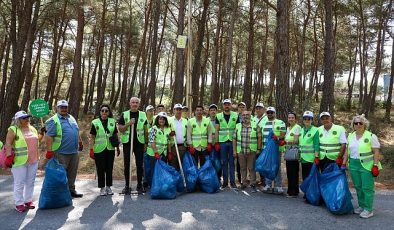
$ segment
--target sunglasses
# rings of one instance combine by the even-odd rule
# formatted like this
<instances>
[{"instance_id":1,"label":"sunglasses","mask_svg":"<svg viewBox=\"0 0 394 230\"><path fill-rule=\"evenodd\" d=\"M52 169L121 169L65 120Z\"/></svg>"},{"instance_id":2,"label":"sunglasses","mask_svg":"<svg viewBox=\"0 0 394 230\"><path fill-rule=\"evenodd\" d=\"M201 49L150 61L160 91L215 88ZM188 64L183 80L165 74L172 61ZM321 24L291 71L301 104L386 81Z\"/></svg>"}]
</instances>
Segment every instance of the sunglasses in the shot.
<instances>
[{"instance_id":1,"label":"sunglasses","mask_svg":"<svg viewBox=\"0 0 394 230\"><path fill-rule=\"evenodd\" d=\"M363 125L363 123L361 122L355 122L352 124L357 125Z\"/></svg>"},{"instance_id":2,"label":"sunglasses","mask_svg":"<svg viewBox=\"0 0 394 230\"><path fill-rule=\"evenodd\" d=\"M274 112L272 111L268 111L265 113L270 114L274 114Z\"/></svg>"},{"instance_id":3,"label":"sunglasses","mask_svg":"<svg viewBox=\"0 0 394 230\"><path fill-rule=\"evenodd\" d=\"M312 118L308 117L304 117L303 120L312 120Z\"/></svg>"},{"instance_id":4,"label":"sunglasses","mask_svg":"<svg viewBox=\"0 0 394 230\"><path fill-rule=\"evenodd\" d=\"M106 113L110 111L106 109L102 109L101 112L102 112Z\"/></svg>"},{"instance_id":5,"label":"sunglasses","mask_svg":"<svg viewBox=\"0 0 394 230\"><path fill-rule=\"evenodd\" d=\"M31 118L29 117L23 117L19 119L24 120Z\"/></svg>"},{"instance_id":6,"label":"sunglasses","mask_svg":"<svg viewBox=\"0 0 394 230\"><path fill-rule=\"evenodd\" d=\"M59 106L60 109L67 109L69 107L67 106Z\"/></svg>"}]
</instances>

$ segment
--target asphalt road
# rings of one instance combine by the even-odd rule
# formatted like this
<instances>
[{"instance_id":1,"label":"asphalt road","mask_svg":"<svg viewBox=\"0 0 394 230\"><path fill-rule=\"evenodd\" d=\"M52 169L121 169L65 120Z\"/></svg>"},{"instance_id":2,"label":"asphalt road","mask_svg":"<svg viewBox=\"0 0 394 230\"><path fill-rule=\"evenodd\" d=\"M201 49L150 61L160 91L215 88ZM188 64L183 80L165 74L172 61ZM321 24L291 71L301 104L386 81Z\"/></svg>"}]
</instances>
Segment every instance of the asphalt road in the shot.
<instances>
[{"instance_id":1,"label":"asphalt road","mask_svg":"<svg viewBox=\"0 0 394 230\"><path fill-rule=\"evenodd\" d=\"M71 229L76 230L81 229L85 230L92 229L320 229L394 229L394 191L381 191L377 192L375 203L375 217L365 220L353 214L342 216L333 215L323 206L317 207L304 203L302 198L287 198L283 196L260 193L250 193L250 190L237 192L229 189L215 194L195 193L182 194L174 200L151 200L149 194L138 196L122 196L118 194L123 186L122 181L116 181L113 189L116 195L104 197L98 196L99 191L95 180L78 180L76 186L78 191L84 193L84 198L73 200L73 205L65 208L48 210L30 210L24 213L18 213L13 209L12 176L0 176L0 230L17 229ZM34 199L37 206L43 178L37 178L34 193ZM357 202L354 198L353 203Z\"/></svg>"}]
</instances>

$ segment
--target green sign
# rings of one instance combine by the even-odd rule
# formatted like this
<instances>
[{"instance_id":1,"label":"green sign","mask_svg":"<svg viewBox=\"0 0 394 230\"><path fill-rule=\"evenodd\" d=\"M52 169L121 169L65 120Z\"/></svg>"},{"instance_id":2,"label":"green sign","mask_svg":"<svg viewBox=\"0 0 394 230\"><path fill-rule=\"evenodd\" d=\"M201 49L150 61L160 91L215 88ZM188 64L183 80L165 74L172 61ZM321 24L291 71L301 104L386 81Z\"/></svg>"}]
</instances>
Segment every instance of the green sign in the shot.
<instances>
[{"instance_id":1,"label":"green sign","mask_svg":"<svg viewBox=\"0 0 394 230\"><path fill-rule=\"evenodd\" d=\"M177 48L185 49L186 48L187 40L187 36L179 35L177 41Z\"/></svg>"},{"instance_id":2,"label":"green sign","mask_svg":"<svg viewBox=\"0 0 394 230\"><path fill-rule=\"evenodd\" d=\"M49 107L47 102L42 99L37 99L30 102L29 109L32 115L36 117L41 118L48 114L49 112Z\"/></svg>"}]
</instances>

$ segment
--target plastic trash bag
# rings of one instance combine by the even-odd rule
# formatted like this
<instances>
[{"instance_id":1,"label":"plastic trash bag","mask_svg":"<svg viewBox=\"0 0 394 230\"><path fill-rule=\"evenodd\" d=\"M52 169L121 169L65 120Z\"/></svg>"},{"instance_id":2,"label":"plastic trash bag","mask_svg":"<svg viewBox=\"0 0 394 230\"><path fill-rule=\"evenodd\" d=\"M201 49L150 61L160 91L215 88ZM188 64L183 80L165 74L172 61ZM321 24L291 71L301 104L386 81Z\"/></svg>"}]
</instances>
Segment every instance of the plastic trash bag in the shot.
<instances>
[{"instance_id":1,"label":"plastic trash bag","mask_svg":"<svg viewBox=\"0 0 394 230\"><path fill-rule=\"evenodd\" d=\"M221 162L219 157L219 153L214 150L212 150L210 154L209 158L211 161L217 173L218 172L221 170Z\"/></svg>"},{"instance_id":2,"label":"plastic trash bag","mask_svg":"<svg viewBox=\"0 0 394 230\"><path fill-rule=\"evenodd\" d=\"M144 181L148 183L150 186L152 178L150 177L151 173L150 162L150 158L148 154L146 153L145 152L143 157L144 171Z\"/></svg>"},{"instance_id":3,"label":"plastic trash bag","mask_svg":"<svg viewBox=\"0 0 394 230\"><path fill-rule=\"evenodd\" d=\"M320 174L320 181L319 185L321 194L324 200L327 207L331 213L339 215L344 214L353 213L353 206L351 201L352 197L348 186L348 182L346 176L345 171L340 169L336 163L332 163Z\"/></svg>"},{"instance_id":4,"label":"plastic trash bag","mask_svg":"<svg viewBox=\"0 0 394 230\"><path fill-rule=\"evenodd\" d=\"M188 192L192 192L195 191L196 186L198 178L198 170L197 168L194 160L189 152L185 152L182 164L185 178L186 182L186 188Z\"/></svg>"},{"instance_id":5,"label":"plastic trash bag","mask_svg":"<svg viewBox=\"0 0 394 230\"><path fill-rule=\"evenodd\" d=\"M306 200L313 205L318 206L320 202L321 195L320 193L319 182L319 178L320 174L318 168L316 164L313 164L312 168L309 175L305 179L300 186L300 188L303 192L305 195Z\"/></svg>"},{"instance_id":6,"label":"plastic trash bag","mask_svg":"<svg viewBox=\"0 0 394 230\"><path fill-rule=\"evenodd\" d=\"M72 205L72 200L68 185L67 174L62 164L59 163L57 159L53 158L47 162L45 169L45 175L43 183L39 200L39 209L51 209L64 207Z\"/></svg>"},{"instance_id":7,"label":"plastic trash bag","mask_svg":"<svg viewBox=\"0 0 394 230\"><path fill-rule=\"evenodd\" d=\"M173 176L176 183L176 188L177 192L184 192L185 190L185 186L184 186L182 177L179 171L177 171L174 167L167 164L166 165L167 169L169 173Z\"/></svg>"},{"instance_id":8,"label":"plastic trash bag","mask_svg":"<svg viewBox=\"0 0 394 230\"><path fill-rule=\"evenodd\" d=\"M177 190L177 186L179 182L179 177L175 176L174 177L174 172L168 167L171 167L161 160L157 160L155 164L152 181L151 191L150 194L152 199L172 199L176 198Z\"/></svg>"},{"instance_id":9,"label":"plastic trash bag","mask_svg":"<svg viewBox=\"0 0 394 230\"><path fill-rule=\"evenodd\" d=\"M273 136L273 132L271 131L268 136L267 139L267 145L257 159L255 168L257 172L258 172L266 178L271 179L269 180L274 180L278 173L279 168L280 160L279 150L277 141L272 138Z\"/></svg>"},{"instance_id":10,"label":"plastic trash bag","mask_svg":"<svg viewBox=\"0 0 394 230\"><path fill-rule=\"evenodd\" d=\"M217 192L220 187L220 183L215 169L212 164L211 160L207 159L203 166L198 170L198 179L200 187L203 192L209 193L213 193Z\"/></svg>"}]
</instances>

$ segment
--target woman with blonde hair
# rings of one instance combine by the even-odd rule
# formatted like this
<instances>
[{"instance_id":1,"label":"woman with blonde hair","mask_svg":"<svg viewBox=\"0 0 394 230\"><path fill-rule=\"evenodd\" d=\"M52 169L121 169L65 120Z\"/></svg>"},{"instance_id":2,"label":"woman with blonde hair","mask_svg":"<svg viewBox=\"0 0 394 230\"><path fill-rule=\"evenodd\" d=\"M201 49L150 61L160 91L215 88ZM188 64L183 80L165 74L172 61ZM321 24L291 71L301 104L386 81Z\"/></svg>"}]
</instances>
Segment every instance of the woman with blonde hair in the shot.
<instances>
[{"instance_id":1,"label":"woman with blonde hair","mask_svg":"<svg viewBox=\"0 0 394 230\"><path fill-rule=\"evenodd\" d=\"M349 157L349 168L352 180L354 184L357 194L359 207L354 210L354 213L359 215L362 218L369 218L373 216L374 186L374 177L378 177L379 172L382 168L379 161L380 151L380 144L376 135L368 131L369 122L364 115L356 115L353 119L351 125L354 131L348 135L348 146L345 153L344 162Z\"/></svg>"}]
</instances>

